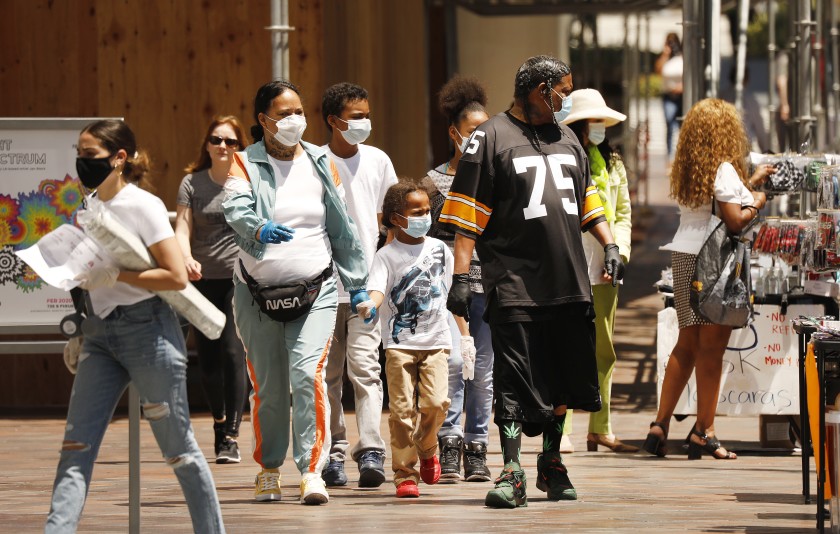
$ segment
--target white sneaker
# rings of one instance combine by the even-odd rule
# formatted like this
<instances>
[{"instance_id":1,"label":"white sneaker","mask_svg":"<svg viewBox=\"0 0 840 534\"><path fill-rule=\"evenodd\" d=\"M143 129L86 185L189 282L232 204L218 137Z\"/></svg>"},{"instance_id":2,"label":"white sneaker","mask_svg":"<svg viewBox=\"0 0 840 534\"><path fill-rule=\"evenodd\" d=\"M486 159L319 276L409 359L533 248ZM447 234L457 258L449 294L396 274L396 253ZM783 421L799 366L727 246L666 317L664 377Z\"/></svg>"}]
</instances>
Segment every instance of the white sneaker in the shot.
<instances>
[{"instance_id":1,"label":"white sneaker","mask_svg":"<svg viewBox=\"0 0 840 534\"><path fill-rule=\"evenodd\" d=\"M300 485L300 490L301 496L300 500L301 504L310 505L318 505L328 503L329 497L324 482L320 475L316 473L305 473L302 477Z\"/></svg>"},{"instance_id":2,"label":"white sneaker","mask_svg":"<svg viewBox=\"0 0 840 534\"><path fill-rule=\"evenodd\" d=\"M279 485L280 477L279 468L264 469L256 476L255 483L255 500L260 502L267 501L277 501L281 500L281 489Z\"/></svg>"}]
</instances>

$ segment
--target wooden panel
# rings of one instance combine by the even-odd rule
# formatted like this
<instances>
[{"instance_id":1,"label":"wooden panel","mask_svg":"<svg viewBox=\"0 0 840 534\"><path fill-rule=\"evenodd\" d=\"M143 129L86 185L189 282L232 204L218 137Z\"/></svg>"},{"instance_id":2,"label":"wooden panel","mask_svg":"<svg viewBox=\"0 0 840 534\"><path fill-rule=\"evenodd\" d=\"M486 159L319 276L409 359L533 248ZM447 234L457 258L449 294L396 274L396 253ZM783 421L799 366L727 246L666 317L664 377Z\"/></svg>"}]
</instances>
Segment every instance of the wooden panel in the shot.
<instances>
[{"instance_id":1,"label":"wooden panel","mask_svg":"<svg viewBox=\"0 0 840 534\"><path fill-rule=\"evenodd\" d=\"M301 90L304 107L307 118L307 128L304 135L306 141L321 145L328 141L328 133L321 116L321 106L322 94L326 87L324 79L324 54L325 42L323 18L324 8L321 0L296 0L289 3L289 25L296 29L290 33L289 44L289 79Z\"/></svg>"},{"instance_id":2,"label":"wooden panel","mask_svg":"<svg viewBox=\"0 0 840 534\"><path fill-rule=\"evenodd\" d=\"M425 30L425 6L423 0L407 0L399 3L386 0L358 0L354 2L333 2L325 4L324 13L324 65L325 88L337 82L348 81L361 85L369 91L373 129L368 143L385 151L392 159L398 175L423 176L430 167L431 159L429 154L428 127L429 99L427 93L427 58Z\"/></svg>"},{"instance_id":3,"label":"wooden panel","mask_svg":"<svg viewBox=\"0 0 840 534\"><path fill-rule=\"evenodd\" d=\"M45 0L12 1L4 0L0 9L0 83L2 95L0 102L0 116L22 116L31 117L54 116L91 116L97 114L97 66L96 61L95 0L81 0L70 2L56 2Z\"/></svg>"},{"instance_id":4,"label":"wooden panel","mask_svg":"<svg viewBox=\"0 0 840 534\"><path fill-rule=\"evenodd\" d=\"M220 3L207 0L161 0L150 2L119 0L2 0L0 7L0 116L14 117L65 116L83 117L124 116L135 132L140 146L149 150L154 164L153 185L170 210L175 208L175 199L185 166L196 158L205 129L214 114L237 114L250 127L252 102L257 88L271 78L271 39L264 27L270 24L270 0L228 0ZM71 379L58 355L46 356L1 356L5 371L0 377L0 406L63 405L67 401Z\"/></svg>"}]
</instances>

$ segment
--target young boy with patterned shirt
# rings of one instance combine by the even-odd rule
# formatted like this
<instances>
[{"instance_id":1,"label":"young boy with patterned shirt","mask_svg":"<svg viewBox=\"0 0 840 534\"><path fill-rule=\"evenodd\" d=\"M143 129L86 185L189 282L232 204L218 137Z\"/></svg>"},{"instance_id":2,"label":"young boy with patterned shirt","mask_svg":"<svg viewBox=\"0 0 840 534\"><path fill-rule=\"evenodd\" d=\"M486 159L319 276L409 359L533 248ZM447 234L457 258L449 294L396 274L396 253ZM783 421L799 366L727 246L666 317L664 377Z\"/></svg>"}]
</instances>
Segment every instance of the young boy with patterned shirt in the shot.
<instances>
[{"instance_id":1,"label":"young boy with patterned shirt","mask_svg":"<svg viewBox=\"0 0 840 534\"><path fill-rule=\"evenodd\" d=\"M418 483L421 478L427 484L437 484L442 470L437 455L437 434L445 418L450 402L448 395L448 358L451 346L446 300L451 283L454 259L449 249L441 240L425 237L431 225L429 196L419 182L402 180L387 191L383 204L383 224L394 232L395 239L377 252L369 275L368 288L371 301L359 305L360 314L367 317L371 307L381 308L380 313L386 357L386 373L389 397L389 424L392 453L392 464L397 497L419 497ZM419 474L415 467L419 456Z\"/></svg>"}]
</instances>

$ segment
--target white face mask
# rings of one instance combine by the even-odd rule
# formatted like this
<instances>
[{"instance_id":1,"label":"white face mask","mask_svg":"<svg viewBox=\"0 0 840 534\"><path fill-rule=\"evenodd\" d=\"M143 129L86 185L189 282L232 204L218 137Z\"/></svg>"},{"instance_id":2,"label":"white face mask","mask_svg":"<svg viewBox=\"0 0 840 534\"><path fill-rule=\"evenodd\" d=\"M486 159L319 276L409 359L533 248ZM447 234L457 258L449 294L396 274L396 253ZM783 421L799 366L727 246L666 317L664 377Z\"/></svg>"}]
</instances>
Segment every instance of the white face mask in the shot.
<instances>
[{"instance_id":1,"label":"white face mask","mask_svg":"<svg viewBox=\"0 0 840 534\"><path fill-rule=\"evenodd\" d=\"M461 141L458 146L459 149L461 154L464 154L466 149L468 145L469 138L470 136L465 137L461 136L460 132L455 128L456 133L461 140Z\"/></svg>"},{"instance_id":2,"label":"white face mask","mask_svg":"<svg viewBox=\"0 0 840 534\"><path fill-rule=\"evenodd\" d=\"M307 125L305 117L301 115L294 114L279 120L274 119L265 115L270 120L275 122L278 129L274 136L275 140L285 146L294 146L299 143L305 130Z\"/></svg>"},{"instance_id":3,"label":"white face mask","mask_svg":"<svg viewBox=\"0 0 840 534\"><path fill-rule=\"evenodd\" d=\"M370 119L361 119L345 120L340 118L339 119L348 124L348 129L340 132L344 138L349 144L354 145L364 142L369 136L372 128Z\"/></svg>"},{"instance_id":4,"label":"white face mask","mask_svg":"<svg viewBox=\"0 0 840 534\"><path fill-rule=\"evenodd\" d=\"M588 138L590 143L597 145L601 144L605 139L605 135L606 127L604 123L589 123L588 127L589 129Z\"/></svg>"}]
</instances>

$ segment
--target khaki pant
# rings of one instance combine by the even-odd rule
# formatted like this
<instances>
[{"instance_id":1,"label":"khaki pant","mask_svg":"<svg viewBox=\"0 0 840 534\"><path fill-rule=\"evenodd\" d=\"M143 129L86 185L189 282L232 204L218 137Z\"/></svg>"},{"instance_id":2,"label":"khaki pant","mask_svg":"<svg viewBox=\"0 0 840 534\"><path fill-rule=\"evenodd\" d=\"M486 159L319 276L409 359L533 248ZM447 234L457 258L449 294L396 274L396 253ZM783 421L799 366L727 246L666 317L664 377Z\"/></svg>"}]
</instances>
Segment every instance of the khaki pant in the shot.
<instances>
[{"instance_id":1,"label":"khaki pant","mask_svg":"<svg viewBox=\"0 0 840 534\"><path fill-rule=\"evenodd\" d=\"M414 350L386 349L386 372L389 396L389 425L395 486L408 479L419 483L419 472L415 467L417 461L430 458L437 454L437 434L445 418L450 402L448 395L448 349Z\"/></svg>"}]
</instances>

